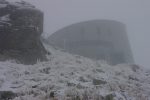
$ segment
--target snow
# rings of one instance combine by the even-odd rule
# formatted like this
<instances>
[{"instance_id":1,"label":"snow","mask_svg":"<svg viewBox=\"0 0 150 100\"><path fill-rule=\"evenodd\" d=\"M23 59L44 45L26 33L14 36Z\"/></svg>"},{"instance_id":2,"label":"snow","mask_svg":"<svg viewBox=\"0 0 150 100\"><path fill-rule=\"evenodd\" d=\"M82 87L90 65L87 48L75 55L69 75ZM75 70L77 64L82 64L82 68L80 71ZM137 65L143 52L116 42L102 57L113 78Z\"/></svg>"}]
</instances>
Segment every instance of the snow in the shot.
<instances>
[{"instance_id":1,"label":"snow","mask_svg":"<svg viewBox=\"0 0 150 100\"><path fill-rule=\"evenodd\" d=\"M95 61L78 55L74 55L67 53L62 50L56 49L46 44L44 44L47 50L51 52L51 55L47 56L49 60L44 62L37 61L37 64L33 65L28 65L18 64L14 61L10 61L0 62L0 91L12 91L20 95L13 100L44 100L50 92L54 91L58 100L65 100L66 96L67 94L71 94L84 93L84 91L93 91L88 93L91 95L95 95L96 94L104 96L109 94L113 94L115 96L114 100L150 100L150 72L136 65L122 64L114 66L109 65L100 61ZM98 83L98 85L94 85L93 81L94 79L102 81L107 83ZM132 68L138 68L135 70Z\"/></svg>"},{"instance_id":2,"label":"snow","mask_svg":"<svg viewBox=\"0 0 150 100\"><path fill-rule=\"evenodd\" d=\"M8 13L7 15L5 15L1 17L0 16L0 21L6 21L4 22L10 21L9 15L10 16Z\"/></svg>"},{"instance_id":3,"label":"snow","mask_svg":"<svg viewBox=\"0 0 150 100\"><path fill-rule=\"evenodd\" d=\"M11 2L11 6L12 5L16 7L18 7L18 9L23 9L32 8L36 8L34 6L26 2L22 1L20 2Z\"/></svg>"},{"instance_id":4,"label":"snow","mask_svg":"<svg viewBox=\"0 0 150 100\"><path fill-rule=\"evenodd\" d=\"M0 24L1 22L0 28L2 26L3 27L5 25L11 26L11 23L9 23L10 19L9 17L10 15L8 13L7 15L1 16L0 19Z\"/></svg>"}]
</instances>

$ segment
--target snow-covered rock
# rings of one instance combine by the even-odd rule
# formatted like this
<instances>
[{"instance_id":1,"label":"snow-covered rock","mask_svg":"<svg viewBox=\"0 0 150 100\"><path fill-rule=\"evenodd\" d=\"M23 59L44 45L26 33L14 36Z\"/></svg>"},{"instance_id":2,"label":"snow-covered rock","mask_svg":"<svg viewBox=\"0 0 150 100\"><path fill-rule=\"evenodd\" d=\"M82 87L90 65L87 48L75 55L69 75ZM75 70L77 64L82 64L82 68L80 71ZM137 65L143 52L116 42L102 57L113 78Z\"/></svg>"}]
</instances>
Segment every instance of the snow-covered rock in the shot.
<instances>
[{"instance_id":1,"label":"snow-covered rock","mask_svg":"<svg viewBox=\"0 0 150 100\"><path fill-rule=\"evenodd\" d=\"M37 64L33 65L29 65L17 64L13 61L0 62L0 91L12 91L18 95L14 100L49 100L51 93L54 93L56 98L59 100L72 100L72 98L83 98L87 100L112 100L111 97L114 100L150 100L150 78L149 80L150 75L147 71L139 66L135 65L122 64L114 66L111 66L105 63L99 61L95 61L81 56L69 54L60 50L55 49L52 47L45 44L46 48L53 54L46 56L50 60L43 62L37 61Z\"/></svg>"},{"instance_id":2,"label":"snow-covered rock","mask_svg":"<svg viewBox=\"0 0 150 100\"><path fill-rule=\"evenodd\" d=\"M47 53L41 42L40 37L43 31L43 12L36 8L32 5L28 3L23 1L19 2L8 2L5 0L0 0L0 61L4 60L13 59L17 60L19 62L17 63L30 64L35 64L37 59L43 61L47 60L46 59L46 53Z\"/></svg>"}]
</instances>

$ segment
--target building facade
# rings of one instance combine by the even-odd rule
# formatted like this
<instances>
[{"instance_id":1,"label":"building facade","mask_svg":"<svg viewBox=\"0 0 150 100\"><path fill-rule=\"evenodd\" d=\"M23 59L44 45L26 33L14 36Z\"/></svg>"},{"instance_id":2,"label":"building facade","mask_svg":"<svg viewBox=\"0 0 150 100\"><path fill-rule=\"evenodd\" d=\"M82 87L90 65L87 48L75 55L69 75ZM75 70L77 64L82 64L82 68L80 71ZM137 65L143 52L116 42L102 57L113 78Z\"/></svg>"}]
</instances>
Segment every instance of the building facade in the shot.
<instances>
[{"instance_id":1,"label":"building facade","mask_svg":"<svg viewBox=\"0 0 150 100\"><path fill-rule=\"evenodd\" d=\"M126 27L124 24L117 21L109 20L91 20L93 21L88 21L75 24L71 25L60 30L51 35L48 39L49 43L52 45L62 48L68 52L71 53L76 54L94 59L100 60L104 60L108 62L110 64L129 63L134 63L132 53L128 39L128 37L126 31Z\"/></svg>"}]
</instances>

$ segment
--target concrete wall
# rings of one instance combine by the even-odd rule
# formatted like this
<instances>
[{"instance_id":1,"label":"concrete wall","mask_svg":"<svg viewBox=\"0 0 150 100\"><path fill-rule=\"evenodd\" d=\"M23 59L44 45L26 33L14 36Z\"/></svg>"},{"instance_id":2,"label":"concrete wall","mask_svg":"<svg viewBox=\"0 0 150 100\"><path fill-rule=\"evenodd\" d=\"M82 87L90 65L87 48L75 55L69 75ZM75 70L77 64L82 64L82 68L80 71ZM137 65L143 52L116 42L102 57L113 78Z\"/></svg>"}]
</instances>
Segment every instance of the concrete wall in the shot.
<instances>
[{"instance_id":1,"label":"concrete wall","mask_svg":"<svg viewBox=\"0 0 150 100\"><path fill-rule=\"evenodd\" d=\"M71 53L78 54L83 56L88 57L95 59L98 59L105 60L109 63L111 64L126 63L134 63L133 57L132 54L128 40L126 29L125 25L119 22L110 20L95 20L91 21L83 22L71 25L67 27L56 32L49 37L49 43L51 44L59 47L62 48Z\"/></svg>"}]
</instances>

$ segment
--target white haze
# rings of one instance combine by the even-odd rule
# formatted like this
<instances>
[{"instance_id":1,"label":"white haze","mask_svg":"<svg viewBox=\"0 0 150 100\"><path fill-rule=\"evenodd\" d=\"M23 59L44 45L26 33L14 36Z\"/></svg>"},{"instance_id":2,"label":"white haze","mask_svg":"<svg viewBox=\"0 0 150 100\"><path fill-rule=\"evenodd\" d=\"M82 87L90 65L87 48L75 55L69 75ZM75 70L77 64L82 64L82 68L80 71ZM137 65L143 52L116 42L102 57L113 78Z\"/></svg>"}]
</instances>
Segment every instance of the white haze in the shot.
<instances>
[{"instance_id":1,"label":"white haze","mask_svg":"<svg viewBox=\"0 0 150 100\"><path fill-rule=\"evenodd\" d=\"M45 30L45 36L47 36L64 27L77 22L90 20L95 19L110 19L119 21L125 23L127 26L127 30L129 37L131 45L135 60L136 63L145 67L150 68L150 40L150 11L149 13L150 7L150 1L148 0L24 0L30 2L35 5L45 13L45 22L44 26ZM20 1L18 0L8 0L11 1Z\"/></svg>"}]
</instances>

